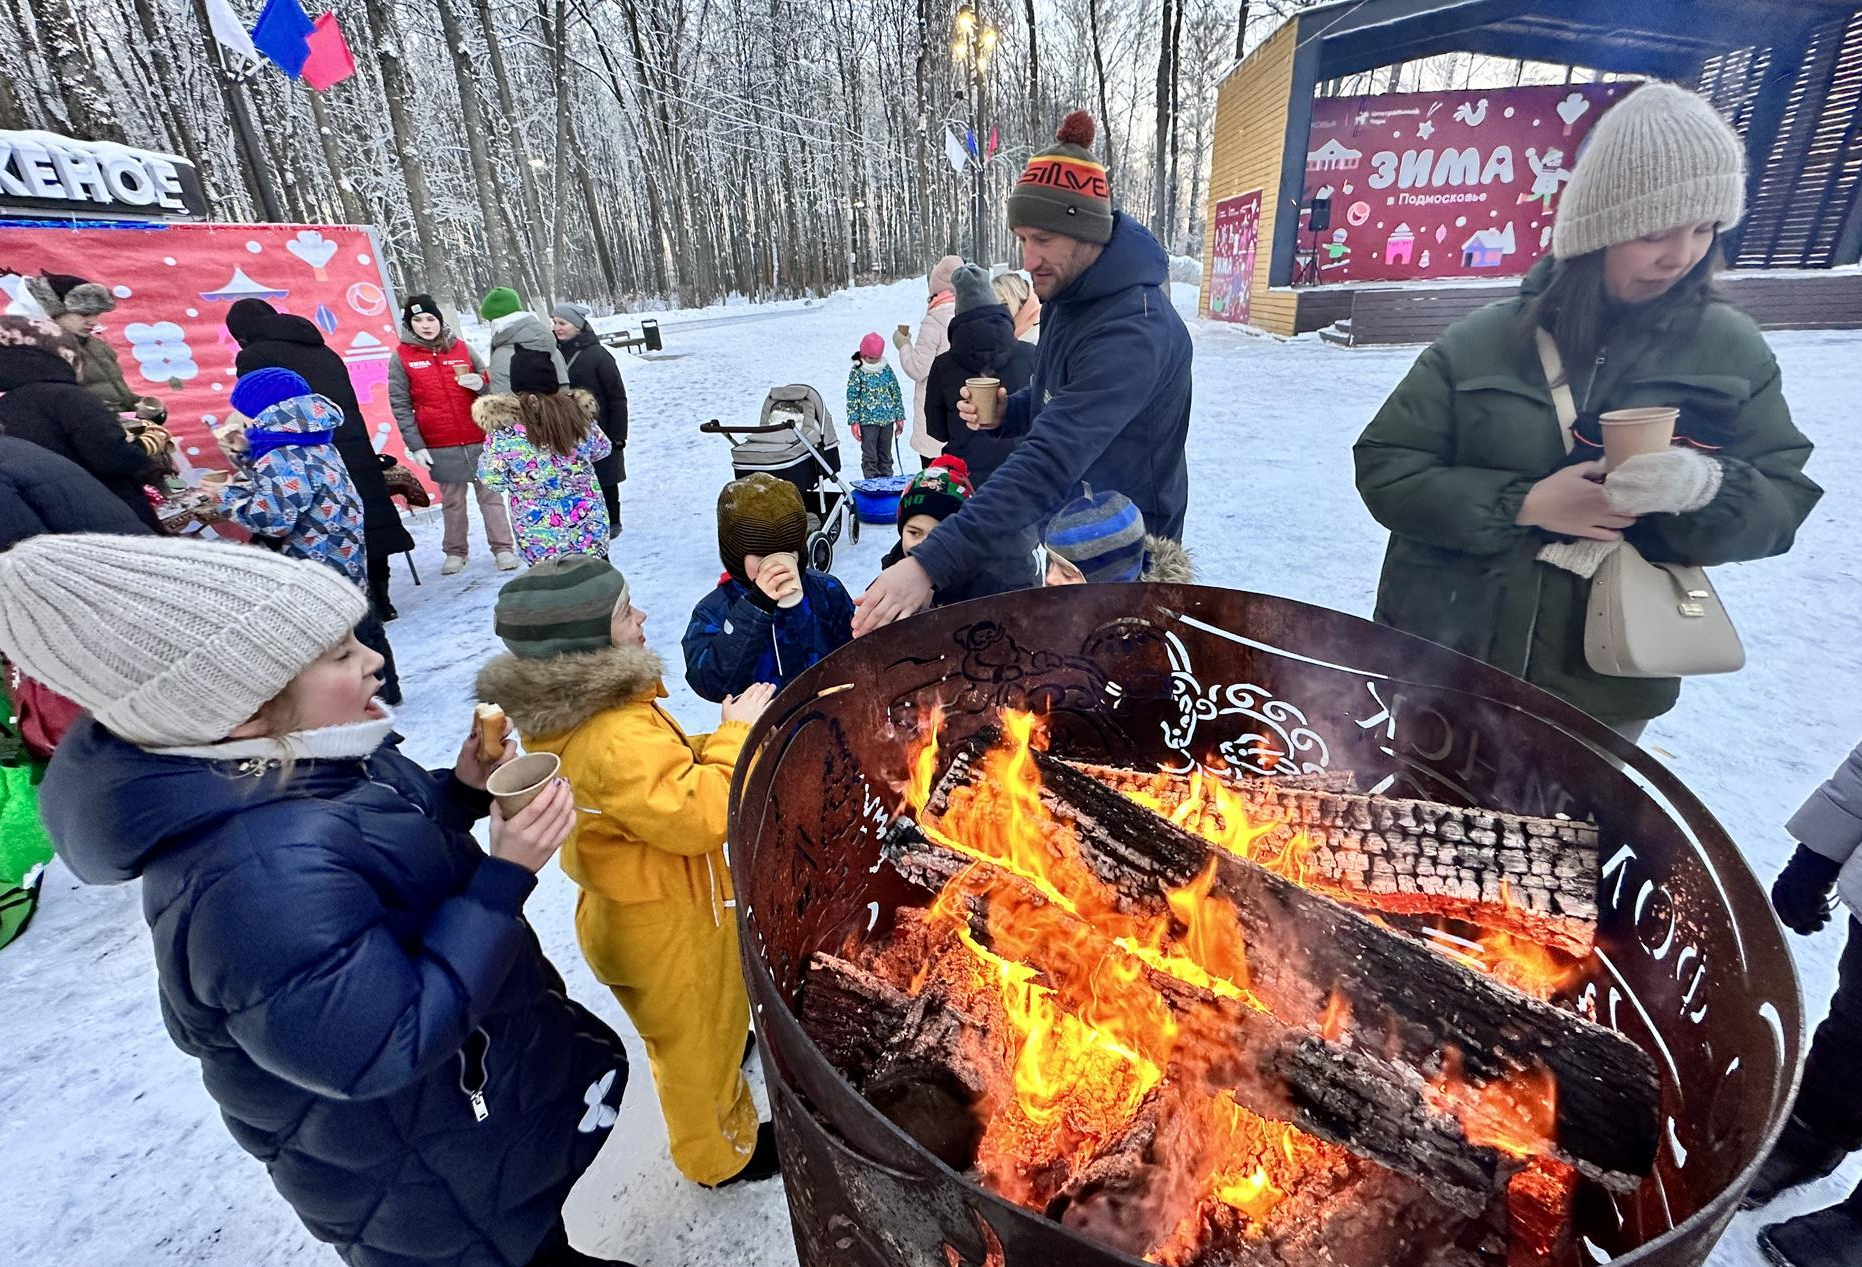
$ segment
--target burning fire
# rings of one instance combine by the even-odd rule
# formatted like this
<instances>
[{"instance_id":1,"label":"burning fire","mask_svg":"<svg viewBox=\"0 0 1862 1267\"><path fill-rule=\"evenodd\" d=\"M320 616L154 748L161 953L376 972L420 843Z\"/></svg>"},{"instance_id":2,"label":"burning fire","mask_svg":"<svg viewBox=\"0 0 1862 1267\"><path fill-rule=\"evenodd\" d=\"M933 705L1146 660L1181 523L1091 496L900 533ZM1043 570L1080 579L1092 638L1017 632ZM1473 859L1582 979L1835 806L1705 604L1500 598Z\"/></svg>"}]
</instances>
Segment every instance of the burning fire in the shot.
<instances>
[{"instance_id":1,"label":"burning fire","mask_svg":"<svg viewBox=\"0 0 1862 1267\"><path fill-rule=\"evenodd\" d=\"M1338 1166L1345 1150L1255 1114L1197 1076L1233 1053L1208 1050L1159 987L1169 982L1266 1011L1250 991L1247 952L1232 905L1214 891L1218 864L1168 896L1168 914L1152 917L1128 912L1083 861L1071 826L1044 809L1034 752L1046 745L1038 718L1009 711L1001 717L1006 741L983 758L982 775L954 789L939 813L928 811L938 773L936 715L912 764L908 796L924 834L945 848L978 861L949 881L929 911L933 925L955 933L961 966L926 967L1002 1020L1012 1084L990 1106L975 1166L1003 1196L1040 1208L1053 1185L1121 1138L1149 1108L1196 1115L1186 1155L1171 1158L1193 1176L1196 1200L1188 1214L1170 1217L1153 1240L1149 1260L1169 1264L1195 1244L1203 1213L1212 1204L1233 1210L1248 1236L1265 1235L1276 1210L1307 1170ZM1542 1068L1481 1085L1464 1078L1458 1053L1450 1050L1424 1092L1428 1103L1458 1118L1470 1140L1522 1159L1546 1154L1555 1137L1556 1081ZM1305 886L1313 846L1305 833L1251 820L1238 793L1198 771L1189 796L1169 814L1178 825ZM1496 934L1454 952L1509 982L1547 998L1576 971L1535 944ZM1352 1040L1351 1002L1335 988L1315 1028L1328 1043Z\"/></svg>"}]
</instances>

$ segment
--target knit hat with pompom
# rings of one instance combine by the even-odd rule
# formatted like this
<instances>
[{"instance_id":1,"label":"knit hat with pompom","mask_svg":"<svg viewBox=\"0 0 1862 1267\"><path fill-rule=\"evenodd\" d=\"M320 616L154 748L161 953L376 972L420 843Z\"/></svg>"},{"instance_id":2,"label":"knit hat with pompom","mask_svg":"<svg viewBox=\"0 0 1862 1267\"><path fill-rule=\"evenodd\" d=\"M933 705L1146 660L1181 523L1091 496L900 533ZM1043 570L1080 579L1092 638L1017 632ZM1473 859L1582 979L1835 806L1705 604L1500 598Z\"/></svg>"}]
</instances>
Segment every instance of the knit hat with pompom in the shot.
<instances>
[{"instance_id":1,"label":"knit hat with pompom","mask_svg":"<svg viewBox=\"0 0 1862 1267\"><path fill-rule=\"evenodd\" d=\"M324 564L281 556L263 548L197 539L86 534L46 535L30 538L0 555L0 652L31 676L90 711L104 727L131 744L152 748L215 744L252 717L322 655L346 639L368 609L364 592Z\"/></svg>"},{"instance_id":2,"label":"knit hat with pompom","mask_svg":"<svg viewBox=\"0 0 1862 1267\"><path fill-rule=\"evenodd\" d=\"M1114 229L1107 169L1089 153L1096 132L1093 117L1081 109L1066 115L1056 134L1057 144L1033 156L1008 198L1009 226L1035 228L1102 245L1110 241Z\"/></svg>"},{"instance_id":3,"label":"knit hat with pompom","mask_svg":"<svg viewBox=\"0 0 1862 1267\"><path fill-rule=\"evenodd\" d=\"M896 521L902 528L914 515L927 514L941 522L957 512L973 493L967 465L960 457L946 455L934 460L930 466L913 477L900 497Z\"/></svg>"}]
</instances>

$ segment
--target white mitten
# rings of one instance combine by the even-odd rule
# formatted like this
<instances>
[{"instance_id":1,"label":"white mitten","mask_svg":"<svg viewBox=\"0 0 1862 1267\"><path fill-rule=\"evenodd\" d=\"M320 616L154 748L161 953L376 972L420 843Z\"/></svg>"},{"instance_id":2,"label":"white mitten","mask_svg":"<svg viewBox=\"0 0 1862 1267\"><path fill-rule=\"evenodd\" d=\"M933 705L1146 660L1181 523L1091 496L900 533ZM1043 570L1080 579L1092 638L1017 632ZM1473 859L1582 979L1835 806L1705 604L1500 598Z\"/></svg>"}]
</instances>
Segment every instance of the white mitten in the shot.
<instances>
[{"instance_id":1,"label":"white mitten","mask_svg":"<svg viewBox=\"0 0 1862 1267\"><path fill-rule=\"evenodd\" d=\"M430 471L432 467L432 459L427 449L422 448L414 450L410 453L411 460L420 466L423 470Z\"/></svg>"},{"instance_id":2,"label":"white mitten","mask_svg":"<svg viewBox=\"0 0 1862 1267\"><path fill-rule=\"evenodd\" d=\"M1547 543L1536 555L1539 560L1586 578L1592 577L1605 559L1622 544L1617 540L1601 540L1577 539Z\"/></svg>"},{"instance_id":3,"label":"white mitten","mask_svg":"<svg viewBox=\"0 0 1862 1267\"><path fill-rule=\"evenodd\" d=\"M1604 483L1606 498L1619 513L1637 516L1664 513L1686 513L1702 509L1711 502L1721 486L1724 471L1719 461L1691 448L1675 446L1657 453L1629 457L1606 476Z\"/></svg>"},{"instance_id":4,"label":"white mitten","mask_svg":"<svg viewBox=\"0 0 1862 1267\"><path fill-rule=\"evenodd\" d=\"M457 380L461 386L475 393L482 391L485 386L485 377L475 372L459 376Z\"/></svg>"}]
</instances>

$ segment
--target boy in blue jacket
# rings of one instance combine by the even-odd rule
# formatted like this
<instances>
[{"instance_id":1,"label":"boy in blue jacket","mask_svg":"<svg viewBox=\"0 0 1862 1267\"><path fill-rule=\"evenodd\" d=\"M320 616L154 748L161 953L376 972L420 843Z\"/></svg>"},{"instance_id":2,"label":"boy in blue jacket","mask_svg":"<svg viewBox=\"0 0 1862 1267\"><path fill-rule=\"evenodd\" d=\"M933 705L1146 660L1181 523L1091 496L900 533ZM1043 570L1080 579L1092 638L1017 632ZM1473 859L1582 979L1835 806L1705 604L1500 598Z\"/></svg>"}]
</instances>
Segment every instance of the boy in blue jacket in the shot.
<instances>
[{"instance_id":1,"label":"boy in blue jacket","mask_svg":"<svg viewBox=\"0 0 1862 1267\"><path fill-rule=\"evenodd\" d=\"M728 483L720 495L717 511L720 555L725 571L716 588L695 607L682 643L688 683L699 696L718 703L760 681L783 686L851 638L852 602L842 585L830 574L803 568L800 560L807 538L807 515L795 485L762 472Z\"/></svg>"}]
</instances>

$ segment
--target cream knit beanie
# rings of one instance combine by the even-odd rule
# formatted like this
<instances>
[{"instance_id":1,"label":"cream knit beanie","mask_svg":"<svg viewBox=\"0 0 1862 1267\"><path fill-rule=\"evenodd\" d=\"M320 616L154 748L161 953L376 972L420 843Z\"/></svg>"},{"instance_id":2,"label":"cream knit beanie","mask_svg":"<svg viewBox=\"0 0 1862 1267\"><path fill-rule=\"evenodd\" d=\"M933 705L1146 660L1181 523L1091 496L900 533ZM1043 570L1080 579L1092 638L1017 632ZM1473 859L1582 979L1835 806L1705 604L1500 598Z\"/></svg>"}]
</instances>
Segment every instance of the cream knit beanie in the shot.
<instances>
[{"instance_id":1,"label":"cream knit beanie","mask_svg":"<svg viewBox=\"0 0 1862 1267\"><path fill-rule=\"evenodd\" d=\"M1737 135L1706 99L1669 83L1651 82L1635 89L1606 112L1591 133L1557 209L1552 246L1555 258L1567 259L1682 226L1711 221L1724 231L1743 218L1745 199L1745 148Z\"/></svg>"},{"instance_id":2,"label":"cream knit beanie","mask_svg":"<svg viewBox=\"0 0 1862 1267\"><path fill-rule=\"evenodd\" d=\"M75 534L35 536L0 555L0 652L28 674L87 709L110 731L135 745L157 748L218 742L254 715L310 664L350 633L367 608L360 589L323 564L282 557L261 548L190 539Z\"/></svg>"}]
</instances>

